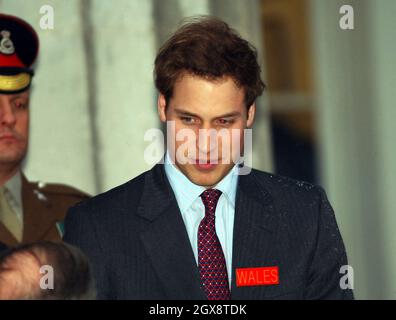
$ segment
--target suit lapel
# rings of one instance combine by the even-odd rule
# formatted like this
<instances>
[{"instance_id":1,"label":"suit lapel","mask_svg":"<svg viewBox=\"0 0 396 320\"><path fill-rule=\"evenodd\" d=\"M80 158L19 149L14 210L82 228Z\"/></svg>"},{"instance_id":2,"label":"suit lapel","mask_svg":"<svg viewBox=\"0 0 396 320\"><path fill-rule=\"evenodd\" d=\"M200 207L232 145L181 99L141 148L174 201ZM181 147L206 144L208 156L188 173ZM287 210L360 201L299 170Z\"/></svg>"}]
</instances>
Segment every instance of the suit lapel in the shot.
<instances>
[{"instance_id":1,"label":"suit lapel","mask_svg":"<svg viewBox=\"0 0 396 320\"><path fill-rule=\"evenodd\" d=\"M24 216L24 223L23 242L27 243L39 240L55 223L55 216L51 214L51 202L37 189L33 183L29 183L24 175L22 175L22 196Z\"/></svg>"},{"instance_id":2,"label":"suit lapel","mask_svg":"<svg viewBox=\"0 0 396 320\"><path fill-rule=\"evenodd\" d=\"M205 299L206 297L200 287L200 279L198 270L186 229L174 195L165 175L163 165L157 165L146 175L142 199L138 211L139 215L148 221L148 227L139 234L145 249L152 262L154 268L165 289L168 298L175 299Z\"/></svg>"},{"instance_id":3,"label":"suit lapel","mask_svg":"<svg viewBox=\"0 0 396 320\"><path fill-rule=\"evenodd\" d=\"M231 289L232 299L259 299L264 297L267 291L271 290L270 286L247 287L236 287L236 268L246 268L272 266L277 262L271 259L272 253L271 249L274 245L276 241L276 234L278 223L278 219L273 209L271 195L259 185L256 180L254 170L249 175L241 176L239 178L235 210L233 242L233 254L232 285Z\"/></svg>"}]
</instances>

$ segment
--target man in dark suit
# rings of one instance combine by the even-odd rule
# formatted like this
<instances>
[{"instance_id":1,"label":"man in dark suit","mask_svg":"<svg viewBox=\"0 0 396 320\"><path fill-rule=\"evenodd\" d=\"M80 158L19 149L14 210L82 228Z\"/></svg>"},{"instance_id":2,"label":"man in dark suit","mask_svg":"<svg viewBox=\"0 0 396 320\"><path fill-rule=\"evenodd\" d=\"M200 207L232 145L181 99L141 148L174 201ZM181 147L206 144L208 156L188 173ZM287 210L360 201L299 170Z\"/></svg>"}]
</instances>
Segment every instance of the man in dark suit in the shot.
<instances>
[{"instance_id":1,"label":"man in dark suit","mask_svg":"<svg viewBox=\"0 0 396 320\"><path fill-rule=\"evenodd\" d=\"M21 167L27 152L29 137L29 111L30 87L33 75L32 67L38 54L39 41L37 34L33 28L20 18L0 13L0 241L9 246L41 240L48 240L61 241L64 217L68 208L78 202L88 198L87 195L73 188L62 185L29 182L23 173Z\"/></svg>"},{"instance_id":2,"label":"man in dark suit","mask_svg":"<svg viewBox=\"0 0 396 320\"><path fill-rule=\"evenodd\" d=\"M255 50L224 22L213 18L200 18L185 24L160 49L155 62L155 82L159 91L158 110L160 120L168 124L168 143L164 161L131 181L72 208L67 215L65 240L81 248L91 260L96 279L99 299L201 299L218 300L241 299L352 299L353 295L351 290L340 284L340 268L347 263L346 253L333 212L324 192L320 187L248 168L244 162L245 134L253 125L255 113L255 101L264 89Z\"/></svg>"}]
</instances>

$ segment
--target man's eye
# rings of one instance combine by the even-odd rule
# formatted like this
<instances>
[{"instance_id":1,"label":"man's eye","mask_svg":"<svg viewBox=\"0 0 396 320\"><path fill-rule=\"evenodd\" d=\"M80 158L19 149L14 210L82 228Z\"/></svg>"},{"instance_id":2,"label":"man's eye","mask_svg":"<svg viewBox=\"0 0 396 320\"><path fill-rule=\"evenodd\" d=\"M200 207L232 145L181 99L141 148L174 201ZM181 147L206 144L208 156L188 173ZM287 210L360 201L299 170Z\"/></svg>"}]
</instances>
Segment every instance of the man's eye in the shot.
<instances>
[{"instance_id":1,"label":"man's eye","mask_svg":"<svg viewBox=\"0 0 396 320\"><path fill-rule=\"evenodd\" d=\"M225 119L218 119L218 123L221 125L228 125L233 123L233 120Z\"/></svg>"},{"instance_id":2,"label":"man's eye","mask_svg":"<svg viewBox=\"0 0 396 320\"><path fill-rule=\"evenodd\" d=\"M27 108L27 104L25 103L20 102L16 102L15 105L16 108L19 109L25 109Z\"/></svg>"},{"instance_id":3,"label":"man's eye","mask_svg":"<svg viewBox=\"0 0 396 320\"><path fill-rule=\"evenodd\" d=\"M195 119L191 117L181 117L181 120L186 124L193 124L195 123Z\"/></svg>"}]
</instances>

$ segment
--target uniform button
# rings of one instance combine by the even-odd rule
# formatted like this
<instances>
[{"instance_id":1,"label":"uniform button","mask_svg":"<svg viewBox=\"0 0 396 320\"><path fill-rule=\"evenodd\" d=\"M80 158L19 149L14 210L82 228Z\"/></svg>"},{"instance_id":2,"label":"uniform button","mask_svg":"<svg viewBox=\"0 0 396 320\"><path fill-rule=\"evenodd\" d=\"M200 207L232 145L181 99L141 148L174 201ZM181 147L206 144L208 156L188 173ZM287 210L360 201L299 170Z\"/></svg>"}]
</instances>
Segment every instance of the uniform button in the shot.
<instances>
[{"instance_id":1,"label":"uniform button","mask_svg":"<svg viewBox=\"0 0 396 320\"><path fill-rule=\"evenodd\" d=\"M46 185L47 184L41 181L38 182L38 187L41 189L45 187Z\"/></svg>"}]
</instances>

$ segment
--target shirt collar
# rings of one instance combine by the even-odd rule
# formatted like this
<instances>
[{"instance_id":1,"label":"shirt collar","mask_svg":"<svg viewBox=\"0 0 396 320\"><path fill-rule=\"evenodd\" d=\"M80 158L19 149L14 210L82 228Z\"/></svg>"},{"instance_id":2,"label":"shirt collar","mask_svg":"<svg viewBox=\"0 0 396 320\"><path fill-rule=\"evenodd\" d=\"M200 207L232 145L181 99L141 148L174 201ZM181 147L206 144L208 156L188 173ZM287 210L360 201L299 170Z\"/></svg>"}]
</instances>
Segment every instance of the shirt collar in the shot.
<instances>
[{"instance_id":1,"label":"shirt collar","mask_svg":"<svg viewBox=\"0 0 396 320\"><path fill-rule=\"evenodd\" d=\"M239 169L238 165L234 165L234 166L230 171L214 188L215 188L221 191L227 198L230 203L233 207L235 206L236 190L237 190L238 174Z\"/></svg>"},{"instance_id":2,"label":"shirt collar","mask_svg":"<svg viewBox=\"0 0 396 320\"><path fill-rule=\"evenodd\" d=\"M184 211L191 206L193 202L197 199L206 188L195 184L188 179L172 162L167 151L165 157L164 168L168 179L172 188L181 211ZM220 190L226 197L232 206L235 206L235 201L238 177L238 165L235 165L230 171L214 188Z\"/></svg>"},{"instance_id":3,"label":"shirt collar","mask_svg":"<svg viewBox=\"0 0 396 320\"><path fill-rule=\"evenodd\" d=\"M6 182L4 186L9 192L13 198L13 199L20 207L22 204L22 180L20 171L18 171L13 177Z\"/></svg>"}]
</instances>

